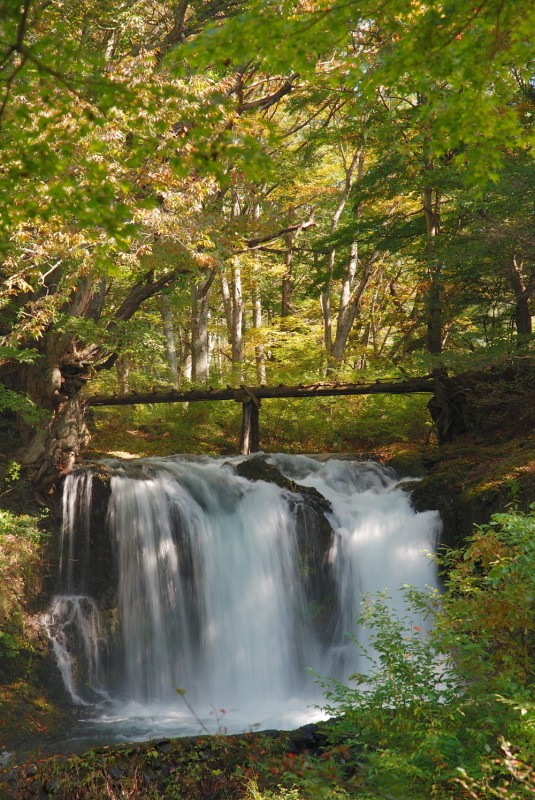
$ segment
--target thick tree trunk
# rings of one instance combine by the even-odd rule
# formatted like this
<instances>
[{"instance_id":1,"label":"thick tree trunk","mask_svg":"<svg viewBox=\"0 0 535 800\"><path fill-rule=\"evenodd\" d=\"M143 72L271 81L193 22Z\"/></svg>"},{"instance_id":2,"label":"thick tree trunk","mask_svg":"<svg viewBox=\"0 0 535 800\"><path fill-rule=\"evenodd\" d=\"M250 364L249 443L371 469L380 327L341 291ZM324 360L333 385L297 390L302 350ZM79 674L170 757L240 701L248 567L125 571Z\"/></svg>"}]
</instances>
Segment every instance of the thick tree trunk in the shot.
<instances>
[{"instance_id":1,"label":"thick tree trunk","mask_svg":"<svg viewBox=\"0 0 535 800\"><path fill-rule=\"evenodd\" d=\"M9 368L1 374L4 384L12 390L27 394L40 414L40 420L30 419L22 412L17 413L18 446L12 455L20 464L28 469L28 477L40 488L46 490L60 478L71 471L80 452L89 442L89 435L79 397L79 391L90 377L90 367L74 340L64 336L49 334L40 343L41 359L35 364L20 365L10 374Z\"/></svg>"},{"instance_id":2,"label":"thick tree trunk","mask_svg":"<svg viewBox=\"0 0 535 800\"><path fill-rule=\"evenodd\" d=\"M69 332L66 324L66 332L57 333L52 329L43 333L40 338L20 343L23 348L31 348L38 353L35 363L20 363L13 360L0 363L0 382L5 389L21 394L20 404L13 395L14 410L7 409L0 413L4 430L10 429L2 444L5 452L11 455L26 468L28 476L40 491L50 491L57 480L71 471L78 456L90 439L79 392L96 371L113 368L118 359L118 353L110 352L102 343L92 342L82 344L77 334ZM176 270L168 272L155 280L151 270L129 289L108 323L108 330L113 331L119 322L128 322L146 300L159 294L163 288L189 270ZM105 276L94 280L89 276L82 276L71 296L63 305L63 312L67 317L100 320L108 288ZM200 292L203 298L207 297L214 273L212 273ZM24 406L25 395L35 406L30 413ZM43 291L48 293L53 289L43 282Z\"/></svg>"}]
</instances>

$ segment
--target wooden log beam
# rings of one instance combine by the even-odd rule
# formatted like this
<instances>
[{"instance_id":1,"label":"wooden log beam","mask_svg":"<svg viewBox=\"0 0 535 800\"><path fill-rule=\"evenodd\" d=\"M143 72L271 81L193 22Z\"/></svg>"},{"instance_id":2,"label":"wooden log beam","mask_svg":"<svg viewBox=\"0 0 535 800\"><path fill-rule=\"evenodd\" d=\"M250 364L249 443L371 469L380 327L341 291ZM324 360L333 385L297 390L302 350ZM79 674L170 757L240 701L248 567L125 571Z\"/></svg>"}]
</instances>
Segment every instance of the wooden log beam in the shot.
<instances>
[{"instance_id":1,"label":"wooden log beam","mask_svg":"<svg viewBox=\"0 0 535 800\"><path fill-rule=\"evenodd\" d=\"M183 392L170 390L150 392L108 395L91 395L84 401L87 406L102 406L207 401L234 400L240 402L251 400L251 393L258 399L339 396L350 395L435 393L434 378L422 377L399 382L349 383L319 383L307 385L291 386L284 385L274 386L244 387L221 389L194 389Z\"/></svg>"}]
</instances>

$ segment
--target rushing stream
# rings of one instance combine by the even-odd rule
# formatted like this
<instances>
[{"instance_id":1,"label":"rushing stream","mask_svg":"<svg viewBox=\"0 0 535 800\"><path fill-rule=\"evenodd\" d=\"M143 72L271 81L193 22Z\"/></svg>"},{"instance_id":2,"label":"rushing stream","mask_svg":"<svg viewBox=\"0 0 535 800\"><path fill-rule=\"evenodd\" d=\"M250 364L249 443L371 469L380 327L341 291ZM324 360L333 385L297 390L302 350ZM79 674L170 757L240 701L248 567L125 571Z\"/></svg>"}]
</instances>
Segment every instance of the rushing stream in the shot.
<instances>
[{"instance_id":1,"label":"rushing stream","mask_svg":"<svg viewBox=\"0 0 535 800\"><path fill-rule=\"evenodd\" d=\"M96 523L92 511L96 475L82 470L67 477L64 494L64 522L58 591L43 619L66 686L81 712L79 738L92 744L199 733L203 724L210 732L295 727L322 716L312 705L322 699L309 670L344 680L358 668L358 649L346 633L354 633L361 593L388 590L394 606L400 606L399 586L406 583L421 588L436 583L433 563L423 551L433 551L440 525L436 512L416 513L393 472L375 463L333 459L322 462L305 456L272 455L266 462L288 478L288 488L236 475L246 458L174 457L105 462L111 485L106 514Z\"/></svg>"}]
</instances>

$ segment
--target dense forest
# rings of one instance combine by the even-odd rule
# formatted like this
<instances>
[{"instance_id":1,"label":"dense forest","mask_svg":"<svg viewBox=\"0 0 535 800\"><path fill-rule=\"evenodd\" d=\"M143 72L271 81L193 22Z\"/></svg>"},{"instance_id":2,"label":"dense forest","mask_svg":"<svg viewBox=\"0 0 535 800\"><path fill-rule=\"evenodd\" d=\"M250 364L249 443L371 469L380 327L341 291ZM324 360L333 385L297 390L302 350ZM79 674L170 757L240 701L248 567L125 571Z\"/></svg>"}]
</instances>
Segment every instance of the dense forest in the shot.
<instances>
[{"instance_id":1,"label":"dense forest","mask_svg":"<svg viewBox=\"0 0 535 800\"><path fill-rule=\"evenodd\" d=\"M244 387L433 379L436 409L432 419L425 408L430 395L263 402L261 447L270 451L309 452L395 449L403 475L426 475L413 494L422 508L439 508L455 529L438 561L446 587L442 600L409 591L411 603L436 621L430 638L405 641L402 621L392 618L381 599L364 607L362 625L369 628L383 668L351 688L325 683L326 705L337 721L311 753L282 742L215 743L198 774L181 750L183 783L157 787L137 779L154 753L137 749L138 766L122 787L108 777L116 762L101 753L73 763L61 778L53 770L32 790L33 772L23 767L0 798L38 796L277 800L317 798L528 798L535 794L534 679L533 463L535 240L534 226L535 6L530 0L363 1L161 0L0 0L0 506L0 674L7 719L44 687L32 672L45 647L31 626L55 529L61 483L85 454L164 455L175 452L226 454L238 451L240 403L200 403L107 410L87 408L87 396ZM453 396L440 397L443 387L463 398L464 415L449 446L436 421ZM48 699L38 710L33 732L58 723ZM44 505L52 509L47 523L37 517Z\"/></svg>"},{"instance_id":2,"label":"dense forest","mask_svg":"<svg viewBox=\"0 0 535 800\"><path fill-rule=\"evenodd\" d=\"M458 371L529 351L531 341L533 161L531 151L534 99L531 44L533 12L530 2L417 6L400 1L379 8L372 3L327 6L223 3L131 4L120 8L102 3L2 5L1 193L3 294L1 316L3 436L19 463L33 469L35 482L48 485L70 469L89 436L80 409L81 388L124 392L161 386L248 384L411 376L446 368Z\"/></svg>"}]
</instances>

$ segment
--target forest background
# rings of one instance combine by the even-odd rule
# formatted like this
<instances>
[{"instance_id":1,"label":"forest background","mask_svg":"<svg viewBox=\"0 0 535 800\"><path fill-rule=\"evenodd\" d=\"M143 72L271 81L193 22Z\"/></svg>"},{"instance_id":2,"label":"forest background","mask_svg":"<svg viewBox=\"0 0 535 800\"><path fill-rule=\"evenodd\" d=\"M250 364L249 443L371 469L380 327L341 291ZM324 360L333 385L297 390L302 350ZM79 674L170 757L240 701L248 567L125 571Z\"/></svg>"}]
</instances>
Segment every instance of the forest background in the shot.
<instances>
[{"instance_id":1,"label":"forest background","mask_svg":"<svg viewBox=\"0 0 535 800\"><path fill-rule=\"evenodd\" d=\"M234 452L241 410L237 404L196 404L83 413L86 393L140 391L152 388L407 378L446 369L452 374L532 361L532 298L535 293L533 120L535 111L534 57L535 6L528 0L346 2L205 0L119 2L0 0L0 272L0 435L4 501L21 474L38 489L37 501L52 503L56 485L88 445L90 423L98 453ZM370 677L369 690L325 686L340 723L321 758L303 757L295 768L284 758L239 775L219 762L206 776L206 797L308 797L513 798L534 796L534 617L533 518L514 511L496 518L446 563L450 584L438 612L436 598L411 597L434 615L436 636L428 643L415 634L409 642L379 600L364 611L385 667ZM354 450L403 441L429 442L434 437L423 398L267 401L262 412L262 444L272 450ZM27 595L38 594L46 547L33 519L3 511L0 520L0 608L1 702L17 716L26 702L30 729L55 723L54 713L34 692L40 645L29 629ZM96 757L48 767L42 780L26 765L14 777L19 798L55 785L68 798L125 796L110 776L115 760ZM174 784L190 767L183 765L162 789L148 786L154 797L194 791ZM136 764L125 790L144 798ZM510 501L520 494L516 475L506 480ZM444 653L444 671L436 673L435 652Z\"/></svg>"},{"instance_id":2,"label":"forest background","mask_svg":"<svg viewBox=\"0 0 535 800\"><path fill-rule=\"evenodd\" d=\"M121 392L165 386L289 383L413 376L444 367L457 372L531 351L531 302L535 287L533 260L533 10L530 2L431 3L350 4L201 2L115 4L84 2L19 5L6 0L2 5L0 214L3 288L0 327L0 399L3 446L44 486L69 471L89 436L80 408L80 391L89 381L90 391ZM288 402L264 415L265 446L331 449L429 435L429 423L421 399L403 401ZM175 435L174 449L233 450L238 426L227 403L222 408L157 409L161 437ZM127 442L113 449L141 448L147 411L132 411L100 427ZM317 419L333 420L322 435Z\"/></svg>"}]
</instances>

